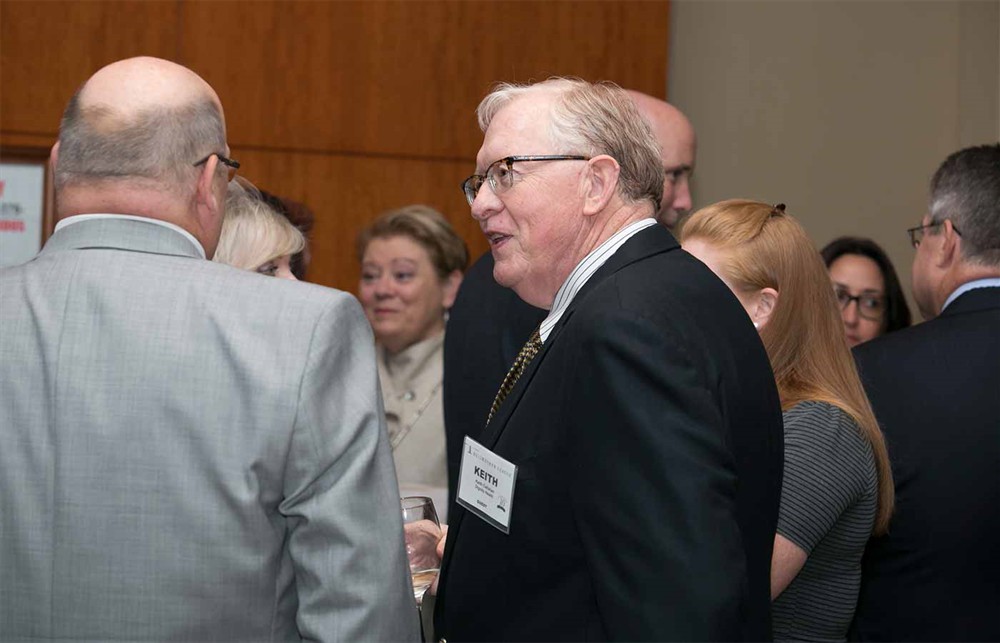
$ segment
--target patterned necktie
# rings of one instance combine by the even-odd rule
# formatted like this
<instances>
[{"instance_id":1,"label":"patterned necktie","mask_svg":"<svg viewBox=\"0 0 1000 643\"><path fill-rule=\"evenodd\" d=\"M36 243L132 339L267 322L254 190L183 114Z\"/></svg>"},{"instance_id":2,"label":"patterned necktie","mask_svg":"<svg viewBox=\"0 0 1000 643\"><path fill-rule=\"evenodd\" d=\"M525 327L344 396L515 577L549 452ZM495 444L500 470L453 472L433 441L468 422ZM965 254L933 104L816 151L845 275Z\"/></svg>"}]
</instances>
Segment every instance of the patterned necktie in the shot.
<instances>
[{"instance_id":1,"label":"patterned necktie","mask_svg":"<svg viewBox=\"0 0 1000 643\"><path fill-rule=\"evenodd\" d=\"M486 424L488 425L492 418L515 385L527 366L541 349L543 344L538 329L535 329L517 356L505 377L494 399Z\"/></svg>"}]
</instances>

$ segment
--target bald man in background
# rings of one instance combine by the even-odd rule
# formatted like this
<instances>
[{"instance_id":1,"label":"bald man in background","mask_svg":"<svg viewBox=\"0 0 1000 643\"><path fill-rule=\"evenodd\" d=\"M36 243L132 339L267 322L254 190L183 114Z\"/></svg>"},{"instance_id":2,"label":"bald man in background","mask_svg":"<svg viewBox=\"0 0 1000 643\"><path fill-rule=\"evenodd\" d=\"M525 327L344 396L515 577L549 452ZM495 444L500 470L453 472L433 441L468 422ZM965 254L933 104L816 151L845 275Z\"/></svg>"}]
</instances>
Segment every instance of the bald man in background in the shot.
<instances>
[{"instance_id":1,"label":"bald man in background","mask_svg":"<svg viewBox=\"0 0 1000 643\"><path fill-rule=\"evenodd\" d=\"M0 603L0 639L155 640L416 640L418 628L403 539L397 486L381 410L371 330L352 296L310 284L277 280L209 261L219 242L227 184L239 164L228 157L223 110L215 91L193 72L166 60L137 57L103 67L70 99L52 155L58 225L38 257L23 265L0 270Z\"/></svg>"},{"instance_id":2,"label":"bald man in background","mask_svg":"<svg viewBox=\"0 0 1000 643\"><path fill-rule=\"evenodd\" d=\"M690 188L690 177L694 168L696 152L696 141L694 129L687 117L677 108L664 101L633 90L626 91L652 128L654 136L661 146L661 154L664 170L664 189L663 196L655 218L673 232L680 219L690 210L692 203Z\"/></svg>"},{"instance_id":3,"label":"bald man in background","mask_svg":"<svg viewBox=\"0 0 1000 643\"><path fill-rule=\"evenodd\" d=\"M488 251L467 271L455 303L449 314L444 352L445 369L443 395L448 454L449 484L449 509L453 509L464 435L475 436L484 425L493 399L503 378L525 340L546 316L546 312L524 302L511 290L498 285L493 278L493 256ZM689 179L694 167L696 139L693 128L682 112L664 101L633 90L626 90L640 112L647 120L660 147L664 170L663 196L655 218L672 231L679 220L692 206Z\"/></svg>"}]
</instances>

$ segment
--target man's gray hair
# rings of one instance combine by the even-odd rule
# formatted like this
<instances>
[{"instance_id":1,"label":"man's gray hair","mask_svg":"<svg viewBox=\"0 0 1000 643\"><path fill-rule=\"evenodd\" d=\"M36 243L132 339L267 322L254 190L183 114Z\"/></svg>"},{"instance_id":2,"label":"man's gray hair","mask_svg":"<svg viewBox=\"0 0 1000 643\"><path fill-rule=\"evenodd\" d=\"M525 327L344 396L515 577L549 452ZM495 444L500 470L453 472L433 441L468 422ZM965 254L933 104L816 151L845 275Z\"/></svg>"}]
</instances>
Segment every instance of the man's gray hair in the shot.
<instances>
[{"instance_id":1,"label":"man's gray hair","mask_svg":"<svg viewBox=\"0 0 1000 643\"><path fill-rule=\"evenodd\" d=\"M930 216L936 223L950 218L962 238L963 258L977 265L1000 266L1000 144L970 147L951 154L936 171L931 181L930 202Z\"/></svg>"},{"instance_id":2,"label":"man's gray hair","mask_svg":"<svg viewBox=\"0 0 1000 643\"><path fill-rule=\"evenodd\" d=\"M500 83L479 103L477 114L480 127L485 133L496 114L515 99L542 90L556 90L558 94L552 106L550 118L550 133L557 148L550 153L560 154L609 155L620 165L619 194L629 202L648 200L657 211L663 192L663 172L660 148L645 118L641 116L628 94L618 86L609 82L591 83L578 79L557 77L531 85Z\"/></svg>"},{"instance_id":3,"label":"man's gray hair","mask_svg":"<svg viewBox=\"0 0 1000 643\"><path fill-rule=\"evenodd\" d=\"M192 165L211 153L224 153L226 148L225 129L217 103L207 98L179 107L156 107L125 118L108 107L100 105L81 107L78 91L70 101L62 117L58 159L55 170L55 188L99 182L140 182L162 190L180 191L199 170Z\"/></svg>"}]
</instances>

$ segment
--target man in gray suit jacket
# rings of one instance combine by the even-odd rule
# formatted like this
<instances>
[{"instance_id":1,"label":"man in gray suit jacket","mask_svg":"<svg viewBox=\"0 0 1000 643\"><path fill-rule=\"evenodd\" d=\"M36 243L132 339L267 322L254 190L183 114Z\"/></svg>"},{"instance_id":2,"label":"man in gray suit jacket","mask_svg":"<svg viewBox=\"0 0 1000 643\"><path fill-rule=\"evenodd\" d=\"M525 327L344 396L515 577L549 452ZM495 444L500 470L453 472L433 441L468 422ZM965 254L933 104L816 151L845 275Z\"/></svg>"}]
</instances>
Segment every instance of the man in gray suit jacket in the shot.
<instances>
[{"instance_id":1,"label":"man in gray suit jacket","mask_svg":"<svg viewBox=\"0 0 1000 643\"><path fill-rule=\"evenodd\" d=\"M214 91L193 72L162 59L138 58L111 64L94 75L69 102L53 154L59 226L37 259L0 272L0 637L144 640L403 640L416 638L418 625L408 574L395 477L382 419L371 333L356 301L345 293L261 276L208 261L218 243L230 167L222 108Z\"/></svg>"}]
</instances>

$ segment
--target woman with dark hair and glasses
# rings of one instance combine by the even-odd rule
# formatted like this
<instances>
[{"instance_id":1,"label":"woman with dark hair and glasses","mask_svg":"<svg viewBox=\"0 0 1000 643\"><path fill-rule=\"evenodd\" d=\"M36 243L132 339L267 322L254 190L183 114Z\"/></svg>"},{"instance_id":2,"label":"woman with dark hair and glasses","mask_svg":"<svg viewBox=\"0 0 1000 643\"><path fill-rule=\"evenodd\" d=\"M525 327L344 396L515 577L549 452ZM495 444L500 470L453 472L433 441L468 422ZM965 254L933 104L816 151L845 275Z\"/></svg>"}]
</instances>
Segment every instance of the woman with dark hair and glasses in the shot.
<instances>
[{"instance_id":1,"label":"woman with dark hair and glasses","mask_svg":"<svg viewBox=\"0 0 1000 643\"><path fill-rule=\"evenodd\" d=\"M908 327L911 322L911 316L896 271L883 249L870 239L844 236L833 240L822 249L821 253L833 283L845 328L848 345L852 347L886 333Z\"/></svg>"}]
</instances>

